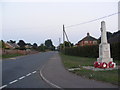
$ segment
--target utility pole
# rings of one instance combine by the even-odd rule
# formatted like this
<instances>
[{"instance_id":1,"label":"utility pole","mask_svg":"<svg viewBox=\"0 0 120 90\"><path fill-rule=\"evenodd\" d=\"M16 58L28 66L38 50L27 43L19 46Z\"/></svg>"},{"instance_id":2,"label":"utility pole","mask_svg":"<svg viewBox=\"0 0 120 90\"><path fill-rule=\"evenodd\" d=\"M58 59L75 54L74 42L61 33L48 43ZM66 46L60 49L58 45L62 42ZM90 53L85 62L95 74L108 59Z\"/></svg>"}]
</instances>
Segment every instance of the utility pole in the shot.
<instances>
[{"instance_id":1,"label":"utility pole","mask_svg":"<svg viewBox=\"0 0 120 90\"><path fill-rule=\"evenodd\" d=\"M59 46L61 43L61 38L59 38Z\"/></svg>"},{"instance_id":2,"label":"utility pole","mask_svg":"<svg viewBox=\"0 0 120 90\"><path fill-rule=\"evenodd\" d=\"M60 46L61 42L61 38L59 38L59 49L61 52L61 44Z\"/></svg>"},{"instance_id":3,"label":"utility pole","mask_svg":"<svg viewBox=\"0 0 120 90\"><path fill-rule=\"evenodd\" d=\"M65 35L68 42L70 47L71 47L71 44L69 40L66 32L65 33L65 28L63 24L63 49L65 49L65 42L64 44L65 40Z\"/></svg>"},{"instance_id":4,"label":"utility pole","mask_svg":"<svg viewBox=\"0 0 120 90\"><path fill-rule=\"evenodd\" d=\"M71 48L71 44L69 40L65 30L64 31L65 35L69 44L69 45Z\"/></svg>"},{"instance_id":5,"label":"utility pole","mask_svg":"<svg viewBox=\"0 0 120 90\"><path fill-rule=\"evenodd\" d=\"M65 33L65 28L63 24L63 49L65 49L65 42L64 44L65 40L65 36L64 31Z\"/></svg>"}]
</instances>

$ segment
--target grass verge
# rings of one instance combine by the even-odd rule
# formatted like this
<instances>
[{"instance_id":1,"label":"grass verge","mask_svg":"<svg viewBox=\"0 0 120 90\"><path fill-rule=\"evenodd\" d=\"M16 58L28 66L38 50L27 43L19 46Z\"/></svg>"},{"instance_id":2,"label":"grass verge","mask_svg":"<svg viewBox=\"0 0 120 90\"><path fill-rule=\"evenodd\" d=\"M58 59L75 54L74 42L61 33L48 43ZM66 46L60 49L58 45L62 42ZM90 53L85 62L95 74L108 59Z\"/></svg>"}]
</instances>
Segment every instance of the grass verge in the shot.
<instances>
[{"instance_id":1,"label":"grass verge","mask_svg":"<svg viewBox=\"0 0 120 90\"><path fill-rule=\"evenodd\" d=\"M82 68L81 69L81 70L70 71L78 75L82 76L86 78L97 80L107 82L114 84L119 85L120 80L118 78L118 70L114 70L102 71L95 71L89 70ZM90 58L82 57L70 56L62 54L60 54L61 58L65 68L67 69L70 68L79 67L79 65L82 66L93 66L94 61L96 61L96 58Z\"/></svg>"},{"instance_id":2,"label":"grass verge","mask_svg":"<svg viewBox=\"0 0 120 90\"><path fill-rule=\"evenodd\" d=\"M2 59L6 58L10 58L20 56L22 56L22 54L7 54L3 55L0 55L0 58L4 58Z\"/></svg>"}]
</instances>

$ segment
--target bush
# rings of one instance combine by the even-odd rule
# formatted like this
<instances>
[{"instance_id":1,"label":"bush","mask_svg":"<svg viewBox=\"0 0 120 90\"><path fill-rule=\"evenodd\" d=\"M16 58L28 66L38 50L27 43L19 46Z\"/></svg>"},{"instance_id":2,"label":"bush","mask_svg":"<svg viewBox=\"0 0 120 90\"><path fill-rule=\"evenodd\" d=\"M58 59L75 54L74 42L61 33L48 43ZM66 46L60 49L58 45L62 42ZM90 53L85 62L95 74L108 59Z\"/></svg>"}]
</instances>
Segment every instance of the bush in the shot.
<instances>
[{"instance_id":1,"label":"bush","mask_svg":"<svg viewBox=\"0 0 120 90\"><path fill-rule=\"evenodd\" d=\"M94 58L98 58L99 56L99 45L95 45L91 46L85 46L73 47L69 48L71 47L68 47L61 51L65 54L68 55L76 56L85 57ZM120 58L120 54L119 56L120 52L120 48L119 50L120 43L114 43L116 44L111 44L111 57L114 59L119 60Z\"/></svg>"},{"instance_id":2,"label":"bush","mask_svg":"<svg viewBox=\"0 0 120 90\"><path fill-rule=\"evenodd\" d=\"M115 44L111 44L111 56L113 59L120 60L120 43L113 43Z\"/></svg>"}]
</instances>

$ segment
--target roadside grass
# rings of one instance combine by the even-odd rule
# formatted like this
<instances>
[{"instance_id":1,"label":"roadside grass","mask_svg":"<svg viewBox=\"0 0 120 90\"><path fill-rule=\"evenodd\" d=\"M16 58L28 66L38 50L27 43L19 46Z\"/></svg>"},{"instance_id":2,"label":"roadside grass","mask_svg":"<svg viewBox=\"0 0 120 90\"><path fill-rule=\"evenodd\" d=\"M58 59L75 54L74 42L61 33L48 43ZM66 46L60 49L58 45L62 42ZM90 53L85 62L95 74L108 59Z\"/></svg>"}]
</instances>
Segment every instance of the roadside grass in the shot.
<instances>
[{"instance_id":1,"label":"roadside grass","mask_svg":"<svg viewBox=\"0 0 120 90\"><path fill-rule=\"evenodd\" d=\"M0 58L4 58L2 59L6 58L10 58L20 56L22 56L22 54L7 54L3 55L0 55Z\"/></svg>"},{"instance_id":2,"label":"roadside grass","mask_svg":"<svg viewBox=\"0 0 120 90\"><path fill-rule=\"evenodd\" d=\"M117 82L120 82L120 79L118 79L118 72L119 74L118 70L114 70L102 71L94 71L85 69L81 67L80 67L81 69L82 70L78 70L70 71L78 75L82 76L86 78L97 80L107 82L118 85L119 83ZM96 58L90 58L82 57L70 56L62 54L60 54L61 58L65 68L67 69L71 68L75 68L80 66L93 66L94 61L96 61ZM116 60L116 61L118 65L118 60Z\"/></svg>"}]
</instances>

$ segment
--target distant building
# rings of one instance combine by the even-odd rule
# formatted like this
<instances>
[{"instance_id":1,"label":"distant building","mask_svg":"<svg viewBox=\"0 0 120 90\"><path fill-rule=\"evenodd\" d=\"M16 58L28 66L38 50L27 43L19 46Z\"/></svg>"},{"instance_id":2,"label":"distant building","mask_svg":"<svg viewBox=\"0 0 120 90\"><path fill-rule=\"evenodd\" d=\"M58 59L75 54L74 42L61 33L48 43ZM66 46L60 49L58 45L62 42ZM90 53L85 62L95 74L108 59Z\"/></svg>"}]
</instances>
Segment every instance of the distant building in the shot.
<instances>
[{"instance_id":1,"label":"distant building","mask_svg":"<svg viewBox=\"0 0 120 90\"><path fill-rule=\"evenodd\" d=\"M91 36L90 35L88 32L86 37L85 37L76 44L76 46L80 46L93 45L97 45L98 44L97 39Z\"/></svg>"},{"instance_id":2,"label":"distant building","mask_svg":"<svg viewBox=\"0 0 120 90\"><path fill-rule=\"evenodd\" d=\"M26 50L27 49L31 49L32 47L32 45L25 45Z\"/></svg>"},{"instance_id":3,"label":"distant building","mask_svg":"<svg viewBox=\"0 0 120 90\"><path fill-rule=\"evenodd\" d=\"M20 46L15 43L6 42L5 44L5 48L9 49L13 49L20 48L18 47Z\"/></svg>"}]
</instances>

